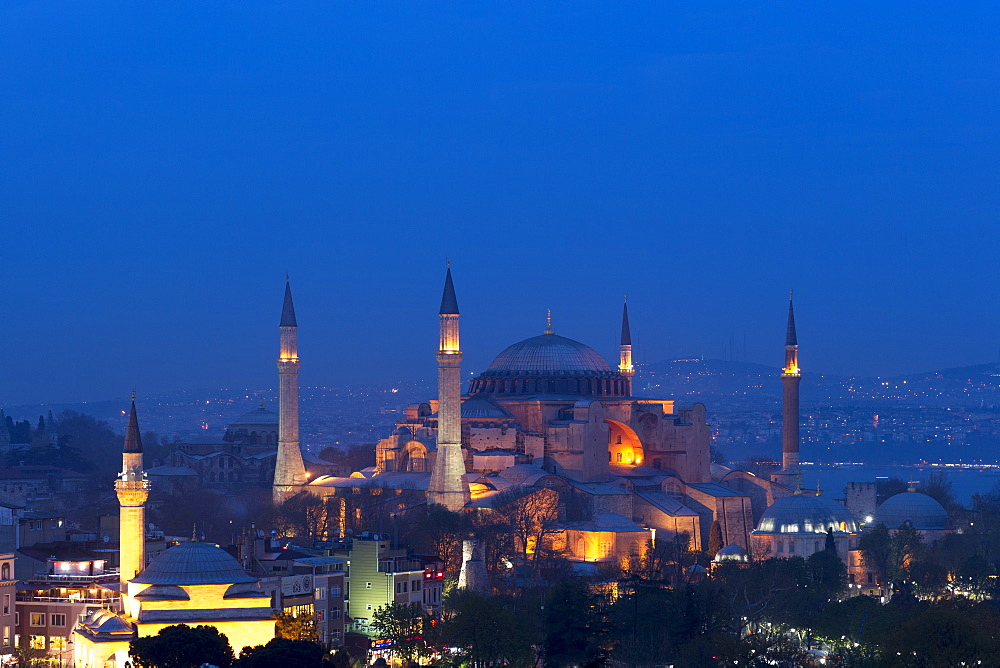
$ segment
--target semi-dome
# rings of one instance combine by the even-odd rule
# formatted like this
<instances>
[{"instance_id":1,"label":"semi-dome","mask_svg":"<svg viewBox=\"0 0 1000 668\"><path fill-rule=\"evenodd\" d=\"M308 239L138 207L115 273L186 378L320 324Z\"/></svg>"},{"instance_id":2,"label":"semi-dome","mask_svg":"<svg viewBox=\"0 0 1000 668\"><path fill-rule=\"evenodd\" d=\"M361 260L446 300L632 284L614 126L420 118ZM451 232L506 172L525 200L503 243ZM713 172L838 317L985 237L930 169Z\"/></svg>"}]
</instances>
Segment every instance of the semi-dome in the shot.
<instances>
[{"instance_id":1,"label":"semi-dome","mask_svg":"<svg viewBox=\"0 0 1000 668\"><path fill-rule=\"evenodd\" d=\"M159 555L137 576L130 581L134 583L154 585L199 585L248 583L257 582L258 578L249 575L232 555L214 544L191 540L167 549Z\"/></svg>"},{"instance_id":2,"label":"semi-dome","mask_svg":"<svg viewBox=\"0 0 1000 668\"><path fill-rule=\"evenodd\" d=\"M611 368L601 355L587 345L568 338L553 334L542 334L513 344L500 353L488 367L488 371L521 372L610 372Z\"/></svg>"},{"instance_id":3,"label":"semi-dome","mask_svg":"<svg viewBox=\"0 0 1000 668\"><path fill-rule=\"evenodd\" d=\"M826 533L829 528L833 528L834 532L843 532L854 533L858 531L857 523L852 514L846 507L834 500L825 497L800 494L796 494L779 499L765 510L757 527L757 532L780 534Z\"/></svg>"},{"instance_id":4,"label":"semi-dome","mask_svg":"<svg viewBox=\"0 0 1000 668\"><path fill-rule=\"evenodd\" d=\"M516 395L623 396L630 394L630 385L624 375L611 367L603 357L592 348L575 340L552 333L548 328L546 333L523 340L508 347L497 356L483 373L470 382L469 394L481 393L490 397Z\"/></svg>"},{"instance_id":5,"label":"semi-dome","mask_svg":"<svg viewBox=\"0 0 1000 668\"><path fill-rule=\"evenodd\" d=\"M876 511L874 518L874 523L880 523L891 529L897 529L908 524L917 530L944 530L949 528L949 520L948 513L941 504L931 497L925 494L913 491L909 491L894 495L881 504Z\"/></svg>"}]
</instances>

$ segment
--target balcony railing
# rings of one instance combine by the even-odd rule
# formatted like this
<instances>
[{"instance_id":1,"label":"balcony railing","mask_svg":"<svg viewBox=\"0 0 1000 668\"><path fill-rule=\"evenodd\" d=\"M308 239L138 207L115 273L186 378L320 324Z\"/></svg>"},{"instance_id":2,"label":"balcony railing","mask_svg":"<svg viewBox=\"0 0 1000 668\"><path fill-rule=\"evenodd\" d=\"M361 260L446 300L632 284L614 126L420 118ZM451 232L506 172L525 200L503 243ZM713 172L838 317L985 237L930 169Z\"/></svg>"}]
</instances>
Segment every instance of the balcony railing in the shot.
<instances>
[{"instance_id":1,"label":"balcony railing","mask_svg":"<svg viewBox=\"0 0 1000 668\"><path fill-rule=\"evenodd\" d=\"M383 560L378 562L378 571L385 573L398 573L419 571L422 572L425 570L425 565L421 562L414 560Z\"/></svg>"},{"instance_id":2,"label":"balcony railing","mask_svg":"<svg viewBox=\"0 0 1000 668\"><path fill-rule=\"evenodd\" d=\"M96 575L74 574L54 574L45 572L41 573L35 573L31 580L36 581L59 582L103 582L101 581L113 582L119 580L119 572L110 570L104 573Z\"/></svg>"}]
</instances>

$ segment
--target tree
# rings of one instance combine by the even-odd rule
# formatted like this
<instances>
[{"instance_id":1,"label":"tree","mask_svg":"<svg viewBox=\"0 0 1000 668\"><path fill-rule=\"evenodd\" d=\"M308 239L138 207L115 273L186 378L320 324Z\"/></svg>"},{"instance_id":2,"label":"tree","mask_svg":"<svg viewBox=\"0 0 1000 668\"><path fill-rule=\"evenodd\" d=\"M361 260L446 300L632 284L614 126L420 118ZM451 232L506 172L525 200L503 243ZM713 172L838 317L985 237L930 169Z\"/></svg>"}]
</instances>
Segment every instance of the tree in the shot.
<instances>
[{"instance_id":1,"label":"tree","mask_svg":"<svg viewBox=\"0 0 1000 668\"><path fill-rule=\"evenodd\" d=\"M47 656L47 650L32 647L30 635L21 635L16 648L13 653L19 667L28 668L40 668L50 665Z\"/></svg>"},{"instance_id":2,"label":"tree","mask_svg":"<svg viewBox=\"0 0 1000 668\"><path fill-rule=\"evenodd\" d=\"M271 640L267 644L250 648L244 648L233 668L320 668L333 665L325 661L326 655L326 649L317 642L277 637Z\"/></svg>"},{"instance_id":3,"label":"tree","mask_svg":"<svg viewBox=\"0 0 1000 668\"><path fill-rule=\"evenodd\" d=\"M543 551L546 537L558 531L558 493L552 489L533 489L526 493L519 491L510 491L499 494L493 504L494 513L502 517L515 538L516 546L523 563L534 562Z\"/></svg>"},{"instance_id":4,"label":"tree","mask_svg":"<svg viewBox=\"0 0 1000 668\"><path fill-rule=\"evenodd\" d=\"M421 604L414 602L409 604L401 604L395 603L377 608L373 613L370 627L379 638L392 640L394 652L404 661L409 661L427 654L429 649L423 635L425 626L430 626L430 617L424 614Z\"/></svg>"},{"instance_id":5,"label":"tree","mask_svg":"<svg viewBox=\"0 0 1000 668\"><path fill-rule=\"evenodd\" d=\"M284 612L279 612L275 614L276 624L276 634L278 638L296 641L304 641L319 642L320 634L316 624L314 615L310 613L303 613L295 614Z\"/></svg>"},{"instance_id":6,"label":"tree","mask_svg":"<svg viewBox=\"0 0 1000 668\"><path fill-rule=\"evenodd\" d=\"M546 601L543 615L545 662L545 666L584 665L593 655L593 644L598 635L593 627L594 622L592 610L593 603L585 585L577 581L563 581L551 589Z\"/></svg>"},{"instance_id":7,"label":"tree","mask_svg":"<svg viewBox=\"0 0 1000 668\"><path fill-rule=\"evenodd\" d=\"M720 524L718 520L713 520L710 529L707 551L710 557L714 557L724 545L723 544L723 538Z\"/></svg>"},{"instance_id":8,"label":"tree","mask_svg":"<svg viewBox=\"0 0 1000 668\"><path fill-rule=\"evenodd\" d=\"M498 597L489 597L470 591L456 591L448 597L446 604L452 616L443 623L442 641L461 649L464 660L486 666L532 666L535 662L531 636L522 619L517 618L506 608Z\"/></svg>"},{"instance_id":9,"label":"tree","mask_svg":"<svg viewBox=\"0 0 1000 668\"><path fill-rule=\"evenodd\" d=\"M950 511L957 506L954 496L952 483L948 476L947 472L943 470L934 470L922 482L920 488L921 492L933 498L941 504L945 509Z\"/></svg>"},{"instance_id":10,"label":"tree","mask_svg":"<svg viewBox=\"0 0 1000 668\"><path fill-rule=\"evenodd\" d=\"M809 584L825 598L835 598L844 592L847 588L848 580L846 567L844 563L835 552L824 550L812 555L806 560L806 564L810 578Z\"/></svg>"},{"instance_id":11,"label":"tree","mask_svg":"<svg viewBox=\"0 0 1000 668\"><path fill-rule=\"evenodd\" d=\"M837 549L836 544L833 533L833 528L829 527L826 533L826 536L824 550L832 553L836 555L837 553Z\"/></svg>"},{"instance_id":12,"label":"tree","mask_svg":"<svg viewBox=\"0 0 1000 668\"><path fill-rule=\"evenodd\" d=\"M450 572L457 572L462 565L463 551L463 541L469 535L470 527L466 514L451 511L439 504L433 504L427 507L426 513L417 524L417 536L424 538L428 542L426 546L432 554L436 555L444 561L445 571Z\"/></svg>"},{"instance_id":13,"label":"tree","mask_svg":"<svg viewBox=\"0 0 1000 668\"><path fill-rule=\"evenodd\" d=\"M879 523L868 532L862 535L858 544L861 551L863 564L875 574L877 580L882 583L889 583L896 575L896 571L892 568L893 560L892 538L885 524Z\"/></svg>"},{"instance_id":14,"label":"tree","mask_svg":"<svg viewBox=\"0 0 1000 668\"><path fill-rule=\"evenodd\" d=\"M137 666L144 668L196 668L206 663L224 668L228 668L233 662L234 656L227 637L212 626L201 625L193 627L183 624L164 627L157 635L139 638L130 642L129 654Z\"/></svg>"},{"instance_id":15,"label":"tree","mask_svg":"<svg viewBox=\"0 0 1000 668\"><path fill-rule=\"evenodd\" d=\"M1000 630L995 613L982 606L971 609L961 609L940 605L920 612L893 632L883 646L883 666L942 668L951 668L955 666L996 665L996 658L1000 651L997 634Z\"/></svg>"}]
</instances>

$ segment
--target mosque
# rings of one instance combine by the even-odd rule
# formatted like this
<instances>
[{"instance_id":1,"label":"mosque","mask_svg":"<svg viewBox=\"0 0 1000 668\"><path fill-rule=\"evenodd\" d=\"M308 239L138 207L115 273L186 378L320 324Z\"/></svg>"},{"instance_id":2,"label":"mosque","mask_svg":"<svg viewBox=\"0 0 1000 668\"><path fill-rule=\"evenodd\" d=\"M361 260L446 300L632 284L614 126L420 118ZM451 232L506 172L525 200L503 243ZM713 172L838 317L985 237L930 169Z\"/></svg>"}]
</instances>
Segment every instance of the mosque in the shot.
<instances>
[{"instance_id":1,"label":"mosque","mask_svg":"<svg viewBox=\"0 0 1000 668\"><path fill-rule=\"evenodd\" d=\"M114 483L120 506L120 612L104 609L94 612L75 629L74 664L78 668L121 668L128 665L129 642L135 638L155 635L165 627L177 624L214 626L227 636L237 655L243 647L264 644L275 636L275 625L269 596L259 589L259 579L248 574L236 559L217 545L201 541L196 537L163 551L147 565L145 555L145 507L151 487L143 465L143 454L135 406L133 398L125 440L122 471Z\"/></svg>"},{"instance_id":2,"label":"mosque","mask_svg":"<svg viewBox=\"0 0 1000 668\"><path fill-rule=\"evenodd\" d=\"M686 533L695 549L704 549L712 522L719 522L725 543L750 548L751 535L764 509L779 498L793 494L798 478L797 433L787 439L784 471L774 481L713 466L710 460L710 433L703 404L680 406L672 400L636 396L632 388L634 373L628 304L623 305L618 366L612 367L596 350L555 332L550 320L543 332L507 347L461 392L461 359L458 300L449 267L439 311L438 398L408 406L393 432L378 442L376 466L344 477L321 476L304 485L288 484L299 475L297 462L287 471L275 470L276 497L301 490L340 501L341 512L350 513L350 499L366 490L378 490L387 500L405 493L457 511L487 508L516 494L545 488L558 493L559 520L564 528L565 552L573 559L592 561L612 560L654 535L664 538ZM798 362L792 360L786 385L797 400ZM282 329L282 356L286 355L289 337ZM789 331L794 339L794 320L789 310ZM289 387L282 396L294 394L294 382ZM611 540L628 534L630 540Z\"/></svg>"}]
</instances>

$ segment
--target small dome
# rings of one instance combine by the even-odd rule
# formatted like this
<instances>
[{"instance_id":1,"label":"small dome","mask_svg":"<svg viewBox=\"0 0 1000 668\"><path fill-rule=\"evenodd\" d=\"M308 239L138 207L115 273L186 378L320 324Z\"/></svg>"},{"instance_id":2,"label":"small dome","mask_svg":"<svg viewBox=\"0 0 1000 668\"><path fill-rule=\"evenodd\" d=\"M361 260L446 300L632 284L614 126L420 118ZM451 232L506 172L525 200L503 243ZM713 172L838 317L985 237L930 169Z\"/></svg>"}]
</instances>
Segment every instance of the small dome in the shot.
<instances>
[{"instance_id":1,"label":"small dome","mask_svg":"<svg viewBox=\"0 0 1000 668\"><path fill-rule=\"evenodd\" d=\"M883 502L876 511L874 518L874 523L880 523L891 529L897 529L908 523L914 528L920 530L945 530L949 528L949 520L948 513L941 504L928 495L916 492L904 492L895 495Z\"/></svg>"},{"instance_id":2,"label":"small dome","mask_svg":"<svg viewBox=\"0 0 1000 668\"><path fill-rule=\"evenodd\" d=\"M510 346L499 354L488 367L488 371L521 372L607 372L613 371L603 357L589 346L571 339L553 334L544 334L523 340Z\"/></svg>"},{"instance_id":3,"label":"small dome","mask_svg":"<svg viewBox=\"0 0 1000 668\"><path fill-rule=\"evenodd\" d=\"M236 421L230 424L230 427L241 425L277 425L279 420L278 414L268 410L261 406L256 409L244 414Z\"/></svg>"},{"instance_id":4,"label":"small dome","mask_svg":"<svg viewBox=\"0 0 1000 668\"><path fill-rule=\"evenodd\" d=\"M825 497L796 494L779 499L765 510L757 527L757 531L763 533L791 534L804 533L825 533L831 526L835 532L857 533L858 529L856 521L851 513L846 507L834 500Z\"/></svg>"},{"instance_id":5,"label":"small dome","mask_svg":"<svg viewBox=\"0 0 1000 668\"><path fill-rule=\"evenodd\" d=\"M137 576L130 581L134 583L154 585L197 585L257 582L258 578L249 575L232 555L214 544L197 541L188 541L167 549L159 555Z\"/></svg>"},{"instance_id":6,"label":"small dome","mask_svg":"<svg viewBox=\"0 0 1000 668\"><path fill-rule=\"evenodd\" d=\"M717 563L723 563L736 562L743 563L749 561L749 555L745 549L738 545L734 544L730 544L723 547L718 551L713 561Z\"/></svg>"}]
</instances>

